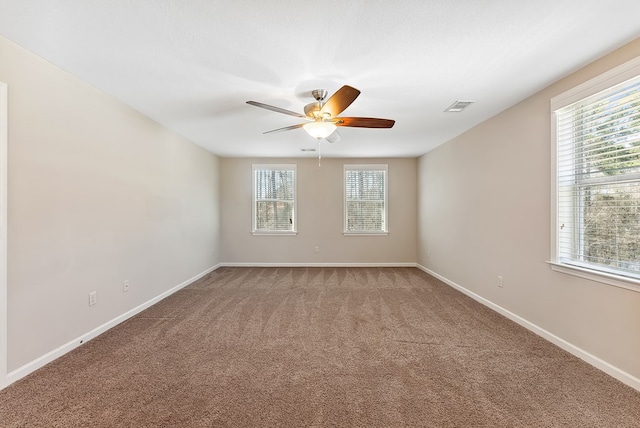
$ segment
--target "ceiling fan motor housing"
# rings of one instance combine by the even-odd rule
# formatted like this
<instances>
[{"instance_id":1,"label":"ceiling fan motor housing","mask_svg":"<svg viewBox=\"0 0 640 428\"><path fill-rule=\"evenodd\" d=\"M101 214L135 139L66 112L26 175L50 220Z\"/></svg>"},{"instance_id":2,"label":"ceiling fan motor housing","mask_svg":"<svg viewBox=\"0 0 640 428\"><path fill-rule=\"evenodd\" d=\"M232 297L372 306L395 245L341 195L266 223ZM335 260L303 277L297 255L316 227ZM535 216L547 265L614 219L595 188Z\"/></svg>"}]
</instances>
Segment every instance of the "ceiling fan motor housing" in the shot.
<instances>
[{"instance_id":1,"label":"ceiling fan motor housing","mask_svg":"<svg viewBox=\"0 0 640 428\"><path fill-rule=\"evenodd\" d=\"M323 89L316 89L312 91L312 95L317 101L321 102L327 97L328 93L328 91Z\"/></svg>"},{"instance_id":2,"label":"ceiling fan motor housing","mask_svg":"<svg viewBox=\"0 0 640 428\"><path fill-rule=\"evenodd\" d=\"M316 89L312 91L312 95L317 102L315 102L305 105L304 109L305 115L311 118L318 119L318 113L321 109L323 105L323 100L327 97L328 93L327 90L321 89Z\"/></svg>"}]
</instances>

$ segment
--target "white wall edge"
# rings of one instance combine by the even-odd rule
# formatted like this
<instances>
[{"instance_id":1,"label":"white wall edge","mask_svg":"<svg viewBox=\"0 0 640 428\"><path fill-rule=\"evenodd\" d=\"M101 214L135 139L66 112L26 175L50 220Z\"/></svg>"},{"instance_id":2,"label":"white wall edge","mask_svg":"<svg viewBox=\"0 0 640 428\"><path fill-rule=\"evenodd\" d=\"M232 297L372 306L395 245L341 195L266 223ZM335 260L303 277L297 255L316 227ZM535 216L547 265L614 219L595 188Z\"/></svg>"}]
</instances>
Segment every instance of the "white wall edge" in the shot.
<instances>
[{"instance_id":1,"label":"white wall edge","mask_svg":"<svg viewBox=\"0 0 640 428\"><path fill-rule=\"evenodd\" d=\"M8 325L8 314L7 293L8 287L7 264L7 229L8 203L7 205L8 183L8 86L5 82L0 82L0 323L0 390L7 385L7 362L8 358L7 349Z\"/></svg>"},{"instance_id":2,"label":"white wall edge","mask_svg":"<svg viewBox=\"0 0 640 428\"><path fill-rule=\"evenodd\" d=\"M6 382L0 389L1 389L22 378L80 346L110 329L132 317L162 300L167 297L222 266L221 264L217 264L179 284L168 290L94 329L71 341L7 374L6 378Z\"/></svg>"},{"instance_id":3,"label":"white wall edge","mask_svg":"<svg viewBox=\"0 0 640 428\"><path fill-rule=\"evenodd\" d=\"M564 350L568 352L634 389L640 391L640 379L597 357L527 320L479 295L448 279L434 272L417 263L416 267L428 274L433 276L482 304L506 317L532 332L538 335Z\"/></svg>"},{"instance_id":4,"label":"white wall edge","mask_svg":"<svg viewBox=\"0 0 640 428\"><path fill-rule=\"evenodd\" d=\"M252 262L222 262L219 267L415 267L418 265L414 262L402 262L368 263L330 263L332 262L320 263L305 262L297 263L281 263L273 262L275 263Z\"/></svg>"}]
</instances>

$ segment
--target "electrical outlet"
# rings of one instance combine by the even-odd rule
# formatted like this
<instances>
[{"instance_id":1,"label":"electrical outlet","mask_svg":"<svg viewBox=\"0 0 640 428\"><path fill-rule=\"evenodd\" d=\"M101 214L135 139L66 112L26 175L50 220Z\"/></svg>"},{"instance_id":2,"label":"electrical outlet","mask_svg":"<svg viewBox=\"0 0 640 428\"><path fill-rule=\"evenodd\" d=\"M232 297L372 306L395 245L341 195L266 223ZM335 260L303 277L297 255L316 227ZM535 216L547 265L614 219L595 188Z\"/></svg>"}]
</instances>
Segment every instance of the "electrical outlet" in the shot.
<instances>
[{"instance_id":1,"label":"electrical outlet","mask_svg":"<svg viewBox=\"0 0 640 428\"><path fill-rule=\"evenodd\" d=\"M429 249L427 252L427 258L430 259L431 257L431 252Z\"/></svg>"},{"instance_id":2,"label":"electrical outlet","mask_svg":"<svg viewBox=\"0 0 640 428\"><path fill-rule=\"evenodd\" d=\"M498 276L497 279L497 283L498 287L503 288L503 278L502 276Z\"/></svg>"},{"instance_id":3,"label":"electrical outlet","mask_svg":"<svg viewBox=\"0 0 640 428\"><path fill-rule=\"evenodd\" d=\"M314 249L315 253L319 253L320 251L319 245L318 247L317 245Z\"/></svg>"},{"instance_id":4,"label":"electrical outlet","mask_svg":"<svg viewBox=\"0 0 640 428\"><path fill-rule=\"evenodd\" d=\"M123 283L123 292L128 292L129 290L130 285L130 281L128 280L124 280Z\"/></svg>"},{"instance_id":5,"label":"electrical outlet","mask_svg":"<svg viewBox=\"0 0 640 428\"><path fill-rule=\"evenodd\" d=\"M93 306L93 305L97 304L97 292L95 291L90 293L89 294L89 306Z\"/></svg>"}]
</instances>

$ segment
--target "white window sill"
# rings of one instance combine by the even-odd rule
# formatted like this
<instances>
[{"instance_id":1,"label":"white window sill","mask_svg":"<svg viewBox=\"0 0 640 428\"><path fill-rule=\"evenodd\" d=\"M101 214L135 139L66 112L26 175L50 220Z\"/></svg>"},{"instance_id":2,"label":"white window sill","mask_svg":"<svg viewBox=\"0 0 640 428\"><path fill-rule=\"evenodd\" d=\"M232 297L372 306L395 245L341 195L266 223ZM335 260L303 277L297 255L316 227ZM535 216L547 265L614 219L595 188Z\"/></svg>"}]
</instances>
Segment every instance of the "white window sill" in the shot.
<instances>
[{"instance_id":1,"label":"white window sill","mask_svg":"<svg viewBox=\"0 0 640 428\"><path fill-rule=\"evenodd\" d=\"M276 231L272 232L266 231L254 231L253 230L252 235L259 236L293 236L297 235L297 232L292 232Z\"/></svg>"},{"instance_id":2,"label":"white window sill","mask_svg":"<svg viewBox=\"0 0 640 428\"><path fill-rule=\"evenodd\" d=\"M640 280L633 278L595 270L583 267L562 263L546 262L550 264L552 270L606 284L638 292L640 292Z\"/></svg>"},{"instance_id":3,"label":"white window sill","mask_svg":"<svg viewBox=\"0 0 640 428\"><path fill-rule=\"evenodd\" d=\"M345 236L385 236L389 234L388 232L358 232L350 231L348 232L343 232L344 237Z\"/></svg>"}]
</instances>

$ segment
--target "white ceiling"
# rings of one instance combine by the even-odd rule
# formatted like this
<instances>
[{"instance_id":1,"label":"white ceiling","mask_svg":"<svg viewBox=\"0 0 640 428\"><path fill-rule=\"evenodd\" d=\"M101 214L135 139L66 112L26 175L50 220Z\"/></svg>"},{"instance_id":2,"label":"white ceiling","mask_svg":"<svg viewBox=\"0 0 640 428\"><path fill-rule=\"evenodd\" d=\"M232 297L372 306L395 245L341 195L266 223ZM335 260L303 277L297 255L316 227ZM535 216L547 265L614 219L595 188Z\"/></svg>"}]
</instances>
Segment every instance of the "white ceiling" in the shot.
<instances>
[{"instance_id":1,"label":"white ceiling","mask_svg":"<svg viewBox=\"0 0 640 428\"><path fill-rule=\"evenodd\" d=\"M362 94L342 115L389 118L397 121L393 129L340 128L341 140L335 144L321 143L322 156L347 157L417 157L605 54L640 36L640 0L393 0L313 1L293 0L1 0L0 5L0 34L220 156L318 156L301 150L319 145L301 129L263 136L264 131L299 123L299 119L245 104L250 99L300 112L312 100L310 90L324 88L331 94L345 83L361 90ZM444 113L445 108L457 100L477 101L462 113Z\"/></svg>"}]
</instances>

